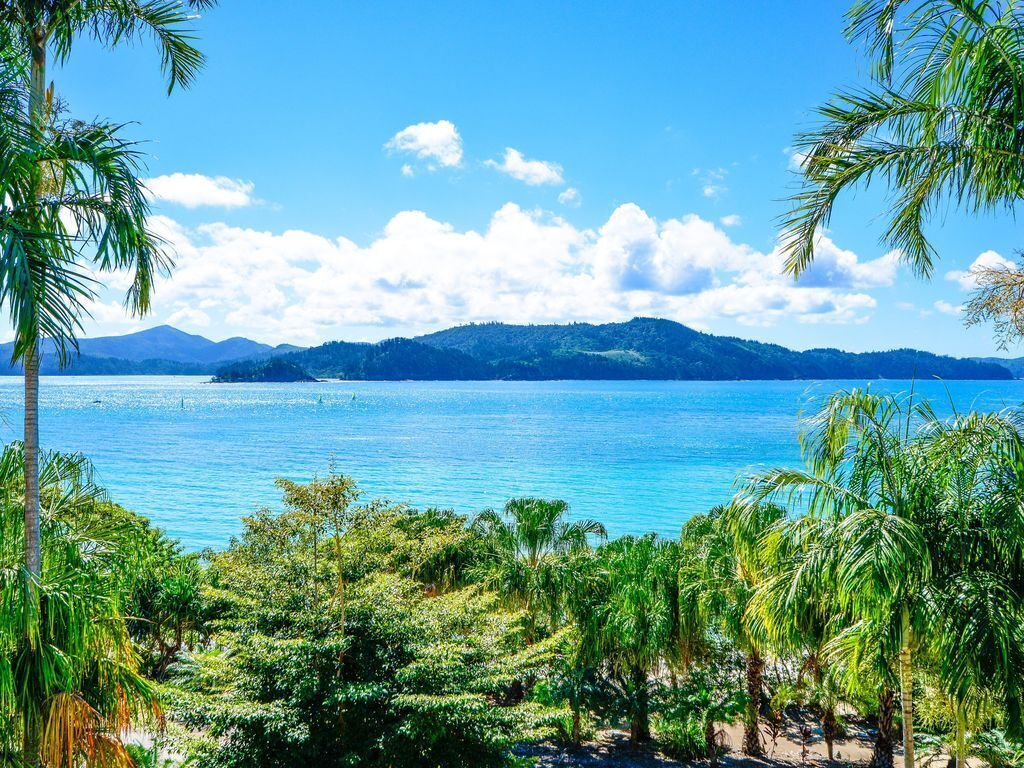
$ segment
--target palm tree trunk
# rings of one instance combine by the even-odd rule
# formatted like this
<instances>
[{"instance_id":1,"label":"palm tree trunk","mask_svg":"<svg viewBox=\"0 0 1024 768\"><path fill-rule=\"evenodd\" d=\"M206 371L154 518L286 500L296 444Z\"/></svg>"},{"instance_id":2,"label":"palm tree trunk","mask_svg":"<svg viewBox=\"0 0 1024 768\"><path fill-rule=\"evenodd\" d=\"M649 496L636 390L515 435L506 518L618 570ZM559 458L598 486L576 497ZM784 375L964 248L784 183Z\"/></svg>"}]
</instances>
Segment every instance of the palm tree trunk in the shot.
<instances>
[{"instance_id":1,"label":"palm tree trunk","mask_svg":"<svg viewBox=\"0 0 1024 768\"><path fill-rule=\"evenodd\" d=\"M24 357L24 383L25 405L24 430L25 518L25 565L28 573L38 576L41 572L40 511L39 488L39 442L38 419L39 367L38 345L34 345Z\"/></svg>"},{"instance_id":2,"label":"palm tree trunk","mask_svg":"<svg viewBox=\"0 0 1024 768\"><path fill-rule=\"evenodd\" d=\"M41 572L41 536L40 531L38 410L40 347L38 331L34 331L34 335L24 357L24 429L25 523L25 565L29 573L38 576ZM29 109L29 117L34 126L41 129L46 119L46 32L42 28L33 30L30 41L31 55L31 75Z\"/></svg>"},{"instance_id":3,"label":"palm tree trunk","mask_svg":"<svg viewBox=\"0 0 1024 768\"><path fill-rule=\"evenodd\" d=\"M632 674L632 681L635 704L634 712L631 724L631 733L630 738L632 746L636 747L642 742L647 742L651 740L650 721L647 672L641 667L634 667Z\"/></svg>"},{"instance_id":4,"label":"palm tree trunk","mask_svg":"<svg viewBox=\"0 0 1024 768\"><path fill-rule=\"evenodd\" d=\"M715 724L713 720L709 720L705 727L705 737L706 747L710 768L717 768L718 762L718 753L717 736L715 728Z\"/></svg>"},{"instance_id":5,"label":"palm tree trunk","mask_svg":"<svg viewBox=\"0 0 1024 768\"><path fill-rule=\"evenodd\" d=\"M902 634L903 642L899 657L904 755L904 768L914 768L915 764L913 733L912 663L911 648L913 633L910 621L909 610L904 606L902 617Z\"/></svg>"},{"instance_id":6,"label":"palm tree trunk","mask_svg":"<svg viewBox=\"0 0 1024 768\"><path fill-rule=\"evenodd\" d=\"M878 727L869 768L893 768L894 764L893 741L893 725L895 702L895 694L891 689L887 688L881 692L879 699Z\"/></svg>"},{"instance_id":7,"label":"palm tree trunk","mask_svg":"<svg viewBox=\"0 0 1024 768\"><path fill-rule=\"evenodd\" d=\"M956 715L956 742L955 746L956 754L956 768L966 768L966 724L962 706L958 705Z\"/></svg>"},{"instance_id":8,"label":"palm tree trunk","mask_svg":"<svg viewBox=\"0 0 1024 768\"><path fill-rule=\"evenodd\" d=\"M743 753L748 756L762 756L763 752L758 725L763 683L763 672L764 662L755 649L746 656L747 693L748 697L744 726Z\"/></svg>"},{"instance_id":9,"label":"palm tree trunk","mask_svg":"<svg viewBox=\"0 0 1024 768\"><path fill-rule=\"evenodd\" d=\"M835 707L828 705L824 708L821 720L822 736L826 745L827 759L830 763L834 758L834 742L838 729L838 725L835 713Z\"/></svg>"}]
</instances>

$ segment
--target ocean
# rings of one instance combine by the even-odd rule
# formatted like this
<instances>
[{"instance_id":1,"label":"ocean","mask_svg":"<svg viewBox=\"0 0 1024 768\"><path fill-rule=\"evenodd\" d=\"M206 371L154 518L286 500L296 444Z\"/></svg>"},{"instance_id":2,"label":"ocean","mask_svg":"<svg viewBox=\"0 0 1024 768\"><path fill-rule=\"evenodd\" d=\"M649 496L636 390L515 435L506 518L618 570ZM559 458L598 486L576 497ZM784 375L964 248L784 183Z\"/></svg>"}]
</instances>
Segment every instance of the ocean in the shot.
<instances>
[{"instance_id":1,"label":"ocean","mask_svg":"<svg viewBox=\"0 0 1024 768\"><path fill-rule=\"evenodd\" d=\"M650 532L675 538L686 519L730 498L737 476L764 468L799 465L798 422L824 394L865 382L620 382L598 381L514 382L327 382L315 384L207 384L205 377L44 377L41 398L41 437L44 449L84 452L94 463L98 479L115 501L150 518L190 550L223 546L241 528L240 517L262 507L278 507L277 476L303 481L334 468L357 479L366 496L424 508L434 506L469 514L501 506L511 497L527 495L566 499L574 516L602 520L612 536ZM927 382L913 385L942 411L960 408L996 409L1024 403L1024 382ZM0 379L0 427L5 441L20 438L21 380L5 376ZM912 382L872 382L874 389L908 391Z\"/></svg>"}]
</instances>

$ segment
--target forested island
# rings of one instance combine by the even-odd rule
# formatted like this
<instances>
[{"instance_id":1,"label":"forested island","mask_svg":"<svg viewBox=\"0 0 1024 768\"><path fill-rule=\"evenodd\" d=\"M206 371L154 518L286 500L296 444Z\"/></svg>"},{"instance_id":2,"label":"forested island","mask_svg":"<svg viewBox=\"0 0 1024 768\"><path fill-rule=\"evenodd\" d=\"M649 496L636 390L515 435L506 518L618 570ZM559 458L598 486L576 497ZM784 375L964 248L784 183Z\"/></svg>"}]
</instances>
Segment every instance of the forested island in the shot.
<instances>
[{"instance_id":1,"label":"forested island","mask_svg":"<svg viewBox=\"0 0 1024 768\"><path fill-rule=\"evenodd\" d=\"M397 338L374 343L333 342L274 358L290 363L311 377L356 380L633 380L732 380L901 379L924 378L999 380L1014 378L1008 369L995 363L949 357L911 349L851 354L837 349L791 350L778 345L704 333L667 319L637 318L624 323L549 325L468 324L411 339ZM264 364L240 362L218 372L217 380L267 381Z\"/></svg>"}]
</instances>

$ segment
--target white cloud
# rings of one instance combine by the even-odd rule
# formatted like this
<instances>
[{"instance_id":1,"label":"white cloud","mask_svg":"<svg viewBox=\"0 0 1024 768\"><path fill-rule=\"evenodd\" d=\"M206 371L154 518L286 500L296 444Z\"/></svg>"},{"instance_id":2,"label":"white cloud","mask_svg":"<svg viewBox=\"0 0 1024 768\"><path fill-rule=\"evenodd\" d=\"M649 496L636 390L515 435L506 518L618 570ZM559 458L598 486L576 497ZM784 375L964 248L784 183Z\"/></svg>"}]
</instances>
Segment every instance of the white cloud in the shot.
<instances>
[{"instance_id":1,"label":"white cloud","mask_svg":"<svg viewBox=\"0 0 1024 768\"><path fill-rule=\"evenodd\" d=\"M406 163L401 166L401 172L403 176L408 177L412 177L414 174L414 169L410 164Z\"/></svg>"},{"instance_id":2,"label":"white cloud","mask_svg":"<svg viewBox=\"0 0 1024 768\"><path fill-rule=\"evenodd\" d=\"M808 153L797 150L791 147L786 147L782 152L787 156L788 160L787 165L790 171L802 171L804 165L808 157Z\"/></svg>"},{"instance_id":3,"label":"white cloud","mask_svg":"<svg viewBox=\"0 0 1024 768\"><path fill-rule=\"evenodd\" d=\"M722 225L726 227L735 227L742 224L742 217L738 214L729 214L719 218L719 220Z\"/></svg>"},{"instance_id":4,"label":"white cloud","mask_svg":"<svg viewBox=\"0 0 1024 768\"><path fill-rule=\"evenodd\" d=\"M174 173L146 179L144 183L155 201L174 203L189 208L196 208L202 206L214 206L230 208L249 206L257 201L253 198L254 183L220 176L212 177L198 174Z\"/></svg>"},{"instance_id":5,"label":"white cloud","mask_svg":"<svg viewBox=\"0 0 1024 768\"><path fill-rule=\"evenodd\" d=\"M532 186L541 185L559 185L564 183L562 167L558 164L550 161L533 160L526 159L520 151L510 147L505 150L503 159L500 163L493 160L486 161L486 165L527 184Z\"/></svg>"},{"instance_id":6,"label":"white cloud","mask_svg":"<svg viewBox=\"0 0 1024 768\"><path fill-rule=\"evenodd\" d=\"M460 166L463 158L462 139L455 125L446 119L431 123L425 122L408 126L397 133L384 145L385 149L394 152L412 154L419 159L427 161L428 170L435 170L438 166L451 168ZM403 175L411 175L412 168L407 164L402 168Z\"/></svg>"},{"instance_id":7,"label":"white cloud","mask_svg":"<svg viewBox=\"0 0 1024 768\"><path fill-rule=\"evenodd\" d=\"M976 257L967 270L954 270L946 273L946 279L957 283L961 289L967 291L974 290L977 286L974 271L980 268L1014 268L1014 263L993 250L988 250Z\"/></svg>"},{"instance_id":8,"label":"white cloud","mask_svg":"<svg viewBox=\"0 0 1024 768\"><path fill-rule=\"evenodd\" d=\"M716 198L728 192L728 188L724 183L729 172L724 168L708 169L702 171L699 167L692 170L692 176L700 176L700 180L703 196L709 198Z\"/></svg>"},{"instance_id":9,"label":"white cloud","mask_svg":"<svg viewBox=\"0 0 1024 768\"><path fill-rule=\"evenodd\" d=\"M892 286L895 281L901 253L895 250L869 261L861 261L855 252L838 247L831 238L819 233L816 237L814 262L799 276L799 284L806 287L824 287L854 289L862 289ZM774 253L770 270L772 274L783 270L784 260L778 248Z\"/></svg>"},{"instance_id":10,"label":"white cloud","mask_svg":"<svg viewBox=\"0 0 1024 768\"><path fill-rule=\"evenodd\" d=\"M723 317L748 325L769 325L785 320L807 323L860 323L868 318L876 300L862 289L886 284L891 277L891 254L864 263L829 240L820 244L824 270L808 283L791 281L778 270L783 258L777 248L767 254L730 238L719 226L695 215L659 221L635 204L620 205L597 230L577 228L559 216L506 204L494 213L485 229L461 231L418 210L396 213L376 238L366 244L294 230L277 233L214 223L188 229L166 217L154 217L152 224L173 245L179 265L171 279L161 280L156 293L157 319L175 317L192 327L207 325L272 341L315 343L326 339L353 338L352 328L366 329L362 337L384 337L390 328L427 330L462 322L496 320L519 323L622 320L638 315L661 316L704 327Z\"/></svg>"},{"instance_id":11,"label":"white cloud","mask_svg":"<svg viewBox=\"0 0 1024 768\"><path fill-rule=\"evenodd\" d=\"M558 195L558 202L569 207L578 208L582 202L580 193L575 187L568 187Z\"/></svg>"},{"instance_id":12,"label":"white cloud","mask_svg":"<svg viewBox=\"0 0 1024 768\"><path fill-rule=\"evenodd\" d=\"M952 304L943 300L936 300L933 305L936 310L941 313L953 316L959 316L962 311L962 307L957 305Z\"/></svg>"},{"instance_id":13,"label":"white cloud","mask_svg":"<svg viewBox=\"0 0 1024 768\"><path fill-rule=\"evenodd\" d=\"M192 327L208 327L211 323L211 319L208 313L201 310L188 307L182 307L168 317L167 323L173 325L186 325Z\"/></svg>"}]
</instances>

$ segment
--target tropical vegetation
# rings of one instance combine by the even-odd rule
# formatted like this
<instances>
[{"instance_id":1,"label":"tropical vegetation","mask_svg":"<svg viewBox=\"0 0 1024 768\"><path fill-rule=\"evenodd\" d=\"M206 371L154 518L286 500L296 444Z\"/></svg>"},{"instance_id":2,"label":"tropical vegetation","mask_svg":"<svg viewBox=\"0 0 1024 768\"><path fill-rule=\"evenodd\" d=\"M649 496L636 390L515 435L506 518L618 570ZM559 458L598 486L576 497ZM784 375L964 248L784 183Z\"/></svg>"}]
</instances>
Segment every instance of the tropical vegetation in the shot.
<instances>
[{"instance_id":1,"label":"tropical vegetation","mask_svg":"<svg viewBox=\"0 0 1024 768\"><path fill-rule=\"evenodd\" d=\"M787 272L798 276L813 264L821 230L827 226L839 198L855 189L881 183L888 191L883 238L919 276L931 277L938 254L924 230L935 213L953 208L972 215L1000 212L1011 215L1024 195L1024 98L1024 10L1018 0L857 0L847 13L846 36L868 53L871 77L869 84L844 90L818 109L820 124L800 135L795 143L801 183L783 220ZM977 288L966 306L966 323L993 322L997 336L1004 345L1024 335L1024 264L980 264L973 270Z\"/></svg>"},{"instance_id":2,"label":"tropical vegetation","mask_svg":"<svg viewBox=\"0 0 1024 768\"><path fill-rule=\"evenodd\" d=\"M46 454L41 465L43 571L31 591L23 582L24 471L20 443L0 454L0 600L0 748L8 765L120 765L173 758L199 766L351 765L508 766L526 764L537 743L573 750L604 729L620 729L632 747L715 764L725 748L771 759L785 733L837 760L853 728L870 733L873 767L912 766L936 754L998 766L1019 764L1024 677L1024 419L1019 410L941 414L919 397L852 390L833 393L802 426L803 467L773 468L739 479L732 500L686 521L677 540L650 535L608 539L602 524L576 518L563 501L523 497L473 517L364 499L354 480L333 470L305 484L281 479L282 508L256 510L225 550L189 555L140 518L107 501L81 456Z\"/></svg>"}]
</instances>

